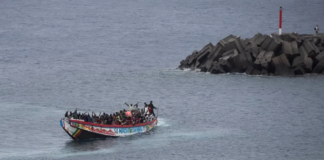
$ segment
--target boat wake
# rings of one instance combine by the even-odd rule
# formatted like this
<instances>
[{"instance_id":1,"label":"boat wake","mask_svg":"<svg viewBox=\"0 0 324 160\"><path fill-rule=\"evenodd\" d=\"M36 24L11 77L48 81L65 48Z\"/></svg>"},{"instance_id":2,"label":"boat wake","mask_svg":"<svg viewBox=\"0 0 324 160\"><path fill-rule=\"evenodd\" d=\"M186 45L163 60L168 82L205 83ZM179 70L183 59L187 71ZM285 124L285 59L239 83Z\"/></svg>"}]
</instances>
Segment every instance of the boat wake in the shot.
<instances>
[{"instance_id":1,"label":"boat wake","mask_svg":"<svg viewBox=\"0 0 324 160\"><path fill-rule=\"evenodd\" d=\"M159 117L158 120L158 122L157 126L160 127L167 127L171 126L166 119L162 118Z\"/></svg>"}]
</instances>

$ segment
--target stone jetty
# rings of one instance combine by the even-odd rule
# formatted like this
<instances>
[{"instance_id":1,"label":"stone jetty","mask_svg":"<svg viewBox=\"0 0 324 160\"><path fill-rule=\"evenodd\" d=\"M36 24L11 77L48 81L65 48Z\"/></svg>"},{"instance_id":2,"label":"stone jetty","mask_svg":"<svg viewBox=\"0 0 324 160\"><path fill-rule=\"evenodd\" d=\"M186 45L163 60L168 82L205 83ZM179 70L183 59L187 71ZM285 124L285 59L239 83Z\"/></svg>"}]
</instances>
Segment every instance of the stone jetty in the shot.
<instances>
[{"instance_id":1,"label":"stone jetty","mask_svg":"<svg viewBox=\"0 0 324 160\"><path fill-rule=\"evenodd\" d=\"M188 68L192 70L198 70L202 72L210 72L211 74L228 73L245 73L251 75L275 75L282 76L303 75L309 73L324 73L324 34L311 35L292 33L279 35L277 34L266 35L258 33L251 38L243 39L238 36L230 35L220 41L214 46L211 42L198 51L195 51L180 62L179 69L184 69Z\"/></svg>"}]
</instances>

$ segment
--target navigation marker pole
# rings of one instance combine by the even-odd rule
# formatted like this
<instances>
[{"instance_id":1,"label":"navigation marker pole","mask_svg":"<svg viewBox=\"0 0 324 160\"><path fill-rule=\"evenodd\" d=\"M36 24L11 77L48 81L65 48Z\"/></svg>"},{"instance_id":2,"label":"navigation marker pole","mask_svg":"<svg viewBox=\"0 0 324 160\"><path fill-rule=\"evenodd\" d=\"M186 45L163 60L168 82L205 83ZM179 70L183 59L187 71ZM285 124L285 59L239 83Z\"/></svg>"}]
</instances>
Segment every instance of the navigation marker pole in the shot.
<instances>
[{"instance_id":1,"label":"navigation marker pole","mask_svg":"<svg viewBox=\"0 0 324 160\"><path fill-rule=\"evenodd\" d=\"M279 35L283 34L282 33L282 8L280 5L279 18Z\"/></svg>"}]
</instances>

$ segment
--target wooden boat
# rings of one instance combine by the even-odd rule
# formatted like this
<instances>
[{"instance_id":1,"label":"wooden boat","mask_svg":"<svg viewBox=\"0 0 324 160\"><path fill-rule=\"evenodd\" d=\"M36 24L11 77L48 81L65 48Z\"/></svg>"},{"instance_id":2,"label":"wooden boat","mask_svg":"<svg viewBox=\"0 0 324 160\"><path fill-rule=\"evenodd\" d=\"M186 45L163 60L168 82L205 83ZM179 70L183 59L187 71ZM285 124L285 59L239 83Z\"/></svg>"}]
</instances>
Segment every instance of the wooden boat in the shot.
<instances>
[{"instance_id":1,"label":"wooden boat","mask_svg":"<svg viewBox=\"0 0 324 160\"><path fill-rule=\"evenodd\" d=\"M77 140L92 139L99 138L116 137L120 137L127 136L150 131L152 128L156 126L158 122L157 118L153 118L150 122L141 123L133 125L110 125L93 123L89 122L85 122L82 120L70 118L65 117L60 120L60 124L66 132L72 139Z\"/></svg>"}]
</instances>

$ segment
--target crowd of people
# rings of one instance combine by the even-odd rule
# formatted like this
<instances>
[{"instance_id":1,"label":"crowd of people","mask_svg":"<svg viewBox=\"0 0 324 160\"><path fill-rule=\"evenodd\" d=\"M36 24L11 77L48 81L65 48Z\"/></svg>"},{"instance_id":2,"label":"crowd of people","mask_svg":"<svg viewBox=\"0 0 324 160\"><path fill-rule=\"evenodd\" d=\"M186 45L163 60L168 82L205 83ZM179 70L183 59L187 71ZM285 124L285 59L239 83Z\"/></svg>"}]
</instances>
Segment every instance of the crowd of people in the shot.
<instances>
[{"instance_id":1,"label":"crowd of people","mask_svg":"<svg viewBox=\"0 0 324 160\"><path fill-rule=\"evenodd\" d=\"M129 109L128 110L124 109L116 112L112 114L107 114L105 113L97 115L96 115L95 111L90 114L86 112L84 113L77 112L77 107L74 112L70 111L65 112L65 117L70 118L82 120L86 122L111 125L129 125L133 124L134 125L136 124L148 122L152 120L156 117L154 112L155 111L153 110L158 108L154 106L152 101L151 100L149 104L145 103L144 104L144 108L140 109L138 106L138 103L134 104L135 105L131 104L124 103L125 105L129 107Z\"/></svg>"}]
</instances>

